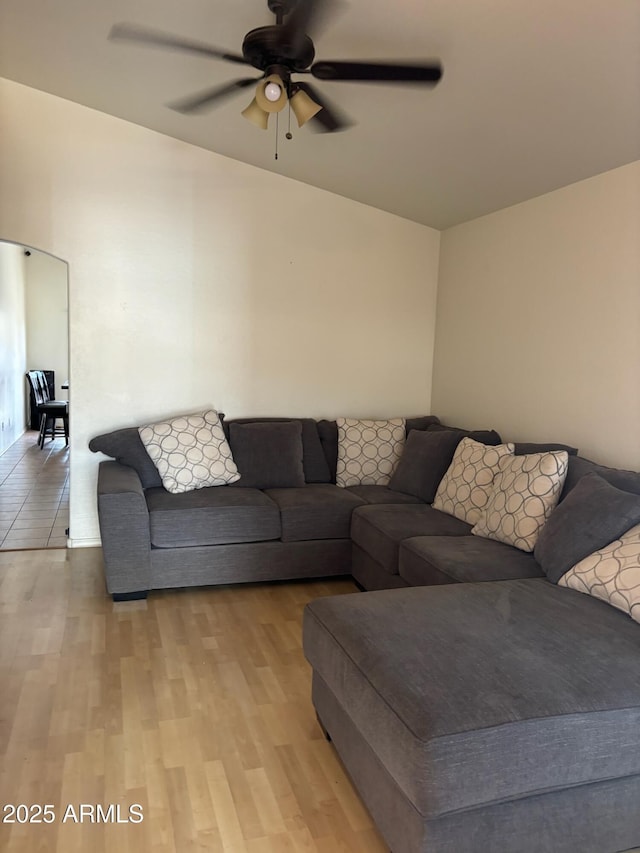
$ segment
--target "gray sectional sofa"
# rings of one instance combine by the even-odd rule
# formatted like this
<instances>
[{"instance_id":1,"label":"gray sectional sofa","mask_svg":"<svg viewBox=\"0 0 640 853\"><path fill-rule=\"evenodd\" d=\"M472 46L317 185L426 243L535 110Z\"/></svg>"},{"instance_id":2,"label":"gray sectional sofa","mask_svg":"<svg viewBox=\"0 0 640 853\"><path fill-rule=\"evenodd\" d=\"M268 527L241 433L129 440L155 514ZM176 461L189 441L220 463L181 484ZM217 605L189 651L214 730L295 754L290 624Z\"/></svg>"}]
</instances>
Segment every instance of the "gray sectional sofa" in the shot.
<instances>
[{"instance_id":1,"label":"gray sectional sofa","mask_svg":"<svg viewBox=\"0 0 640 853\"><path fill-rule=\"evenodd\" d=\"M418 498L380 486L356 486L344 489L335 485L338 435L335 421L276 418L223 420L233 450L233 427L264 426L263 457L243 473L237 484L204 488L179 494L168 493L135 428L122 429L92 438L89 449L113 458L100 463L97 490L98 508L107 590L117 600L145 597L150 589L344 575L351 574L351 514L356 507L379 503L419 503ZM303 485L271 487L273 483L282 483L282 462L276 438L268 434L268 425L293 422L300 425ZM435 416L408 418L406 430L425 430L439 422Z\"/></svg>"},{"instance_id":2,"label":"gray sectional sofa","mask_svg":"<svg viewBox=\"0 0 640 853\"><path fill-rule=\"evenodd\" d=\"M319 720L392 851L400 853L613 853L640 845L640 625L609 604L555 583L579 551L582 557L640 521L640 474L597 465L563 445L515 445L516 455L552 449L568 451L568 467L561 498L533 552L472 534L470 524L431 506L439 482L464 431L444 427L433 417L407 420L407 446L441 446L442 452L404 467L402 458L389 486L336 487L337 428L335 422L302 420L304 485L260 488L259 480L175 495L165 493L134 429L95 438L90 446L116 459L100 463L98 502L108 591L116 598L144 595L147 590L176 586L351 574L366 593L318 599L306 607L303 628L304 651L313 669L312 698ZM498 433L484 431L470 435L486 444L499 444ZM234 422L224 422L233 449Z\"/></svg>"}]
</instances>

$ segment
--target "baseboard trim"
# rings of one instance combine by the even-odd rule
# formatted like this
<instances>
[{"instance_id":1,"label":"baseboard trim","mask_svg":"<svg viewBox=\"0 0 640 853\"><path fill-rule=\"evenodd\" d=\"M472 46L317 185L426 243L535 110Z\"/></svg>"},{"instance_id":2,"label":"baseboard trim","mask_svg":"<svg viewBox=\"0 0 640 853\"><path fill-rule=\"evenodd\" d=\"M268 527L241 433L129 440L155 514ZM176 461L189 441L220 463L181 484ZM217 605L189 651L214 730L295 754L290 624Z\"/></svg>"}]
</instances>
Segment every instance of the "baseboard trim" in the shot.
<instances>
[{"instance_id":1,"label":"baseboard trim","mask_svg":"<svg viewBox=\"0 0 640 853\"><path fill-rule=\"evenodd\" d=\"M101 547L101 539L99 538L76 539L69 537L67 539L67 548L78 548Z\"/></svg>"}]
</instances>

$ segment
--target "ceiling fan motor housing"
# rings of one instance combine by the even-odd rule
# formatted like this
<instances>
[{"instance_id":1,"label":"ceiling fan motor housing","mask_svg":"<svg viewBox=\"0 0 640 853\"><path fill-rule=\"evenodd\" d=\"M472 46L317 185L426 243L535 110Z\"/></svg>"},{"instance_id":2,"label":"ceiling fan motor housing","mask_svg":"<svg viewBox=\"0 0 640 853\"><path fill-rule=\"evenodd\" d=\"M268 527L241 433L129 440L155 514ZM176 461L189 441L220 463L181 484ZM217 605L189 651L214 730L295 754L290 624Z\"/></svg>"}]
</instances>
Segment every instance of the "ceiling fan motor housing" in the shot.
<instances>
[{"instance_id":1,"label":"ceiling fan motor housing","mask_svg":"<svg viewBox=\"0 0 640 853\"><path fill-rule=\"evenodd\" d=\"M306 70L314 60L315 52L313 43L309 37L305 35L295 47L291 44L283 27L274 25L253 29L245 36L242 47L243 56L255 68L264 71L275 65L285 66L291 72L301 72Z\"/></svg>"}]
</instances>

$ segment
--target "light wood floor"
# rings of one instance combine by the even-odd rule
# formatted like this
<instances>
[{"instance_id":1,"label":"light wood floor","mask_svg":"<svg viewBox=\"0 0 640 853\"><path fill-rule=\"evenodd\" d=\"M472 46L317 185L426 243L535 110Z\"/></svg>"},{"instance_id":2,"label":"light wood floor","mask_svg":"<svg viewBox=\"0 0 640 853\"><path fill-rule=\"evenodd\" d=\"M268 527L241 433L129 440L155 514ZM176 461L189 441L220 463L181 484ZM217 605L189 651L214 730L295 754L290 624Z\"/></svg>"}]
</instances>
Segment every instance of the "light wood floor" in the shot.
<instances>
[{"instance_id":1,"label":"light wood floor","mask_svg":"<svg viewBox=\"0 0 640 853\"><path fill-rule=\"evenodd\" d=\"M310 671L301 651L300 628L304 603L319 596L355 592L351 581L227 587L153 593L147 602L113 603L104 593L100 549L2 552L0 556L0 804L52 804L56 819L50 824L0 824L0 850L12 853L48 851L93 853L227 851L242 853L285 853L289 851L379 853L387 850L318 726L310 699ZM70 813L61 821L69 804L77 817L79 804L120 805L120 820L128 819L130 805L141 804L144 816L142 823L91 823L88 816L79 824Z\"/></svg>"}]
</instances>

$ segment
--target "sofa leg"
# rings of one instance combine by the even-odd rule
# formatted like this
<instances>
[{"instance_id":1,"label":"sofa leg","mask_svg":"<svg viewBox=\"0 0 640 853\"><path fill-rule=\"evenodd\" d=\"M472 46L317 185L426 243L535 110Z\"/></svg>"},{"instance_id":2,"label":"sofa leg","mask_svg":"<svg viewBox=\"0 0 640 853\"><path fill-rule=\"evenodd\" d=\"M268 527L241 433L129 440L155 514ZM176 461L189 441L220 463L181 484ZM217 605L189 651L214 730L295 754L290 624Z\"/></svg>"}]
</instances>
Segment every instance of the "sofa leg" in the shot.
<instances>
[{"instance_id":1,"label":"sofa leg","mask_svg":"<svg viewBox=\"0 0 640 853\"><path fill-rule=\"evenodd\" d=\"M318 714L316 714L317 721L322 731L325 738L330 743L332 739L329 733L324 726Z\"/></svg>"},{"instance_id":2,"label":"sofa leg","mask_svg":"<svg viewBox=\"0 0 640 853\"><path fill-rule=\"evenodd\" d=\"M135 600L141 600L146 599L148 594L148 590L140 590L142 591L137 591L122 593L116 593L112 594L112 598L114 602L130 601Z\"/></svg>"}]
</instances>

